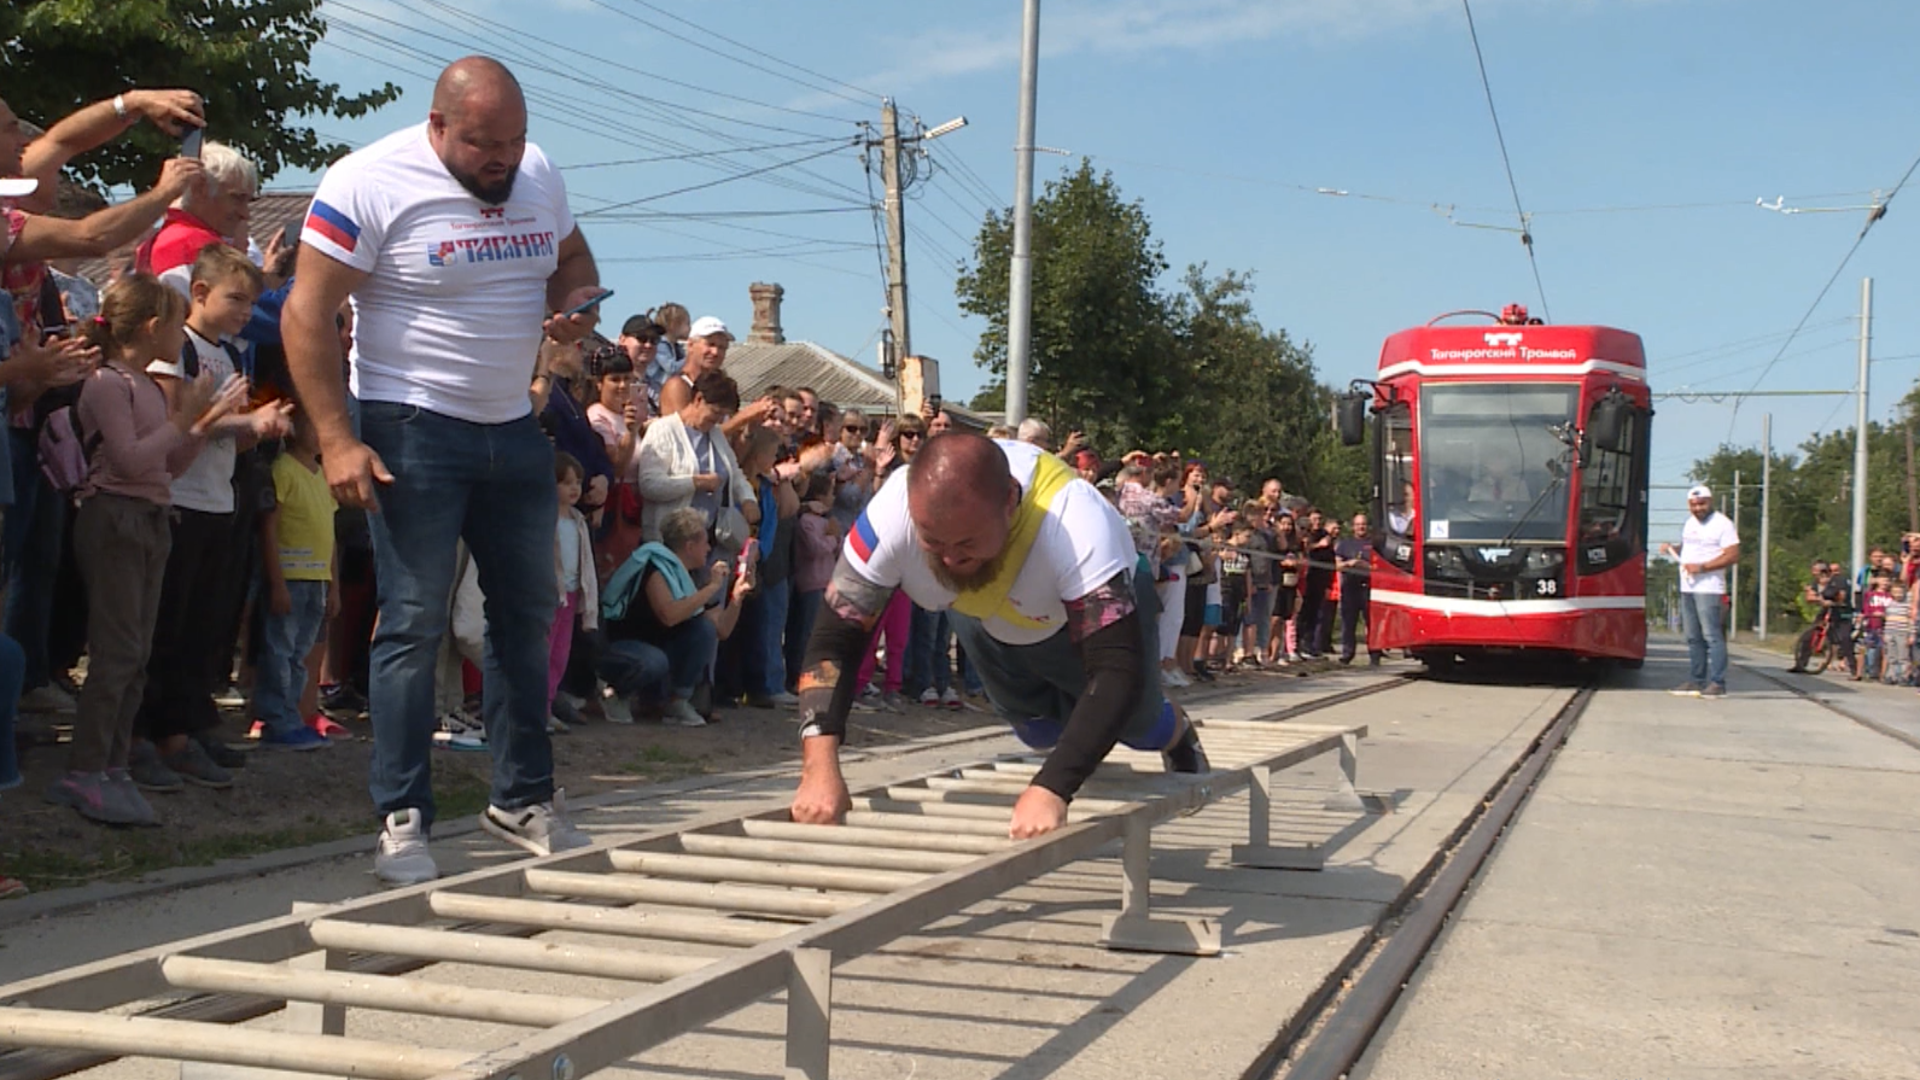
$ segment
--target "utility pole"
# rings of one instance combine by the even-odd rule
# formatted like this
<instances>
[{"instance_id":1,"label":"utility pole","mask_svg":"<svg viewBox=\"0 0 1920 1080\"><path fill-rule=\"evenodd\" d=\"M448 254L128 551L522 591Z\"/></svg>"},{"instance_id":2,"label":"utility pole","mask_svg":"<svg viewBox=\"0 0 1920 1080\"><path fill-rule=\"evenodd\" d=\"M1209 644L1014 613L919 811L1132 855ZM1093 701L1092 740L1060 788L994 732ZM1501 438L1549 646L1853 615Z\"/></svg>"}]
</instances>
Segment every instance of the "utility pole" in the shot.
<instances>
[{"instance_id":1,"label":"utility pole","mask_svg":"<svg viewBox=\"0 0 1920 1080\"><path fill-rule=\"evenodd\" d=\"M1771 438L1770 433L1771 413L1763 415L1762 433L1763 467L1761 489L1761 507L1758 596L1758 638L1766 641L1768 630L1768 616L1770 548L1770 496Z\"/></svg>"},{"instance_id":2,"label":"utility pole","mask_svg":"<svg viewBox=\"0 0 1920 1080\"><path fill-rule=\"evenodd\" d=\"M886 189L884 205L888 248L888 311L892 340L892 354L895 370L899 369L905 357L912 355L908 302L901 158L901 143L896 106L892 99L888 98L882 102L881 137L881 166Z\"/></svg>"},{"instance_id":3,"label":"utility pole","mask_svg":"<svg viewBox=\"0 0 1920 1080\"><path fill-rule=\"evenodd\" d=\"M1737 562L1731 567L1729 601L1729 640L1737 635L1739 623L1739 563ZM1733 486L1733 511L1731 518L1737 536L1740 518L1741 486L1741 472L1736 469L1734 473Z\"/></svg>"},{"instance_id":4,"label":"utility pole","mask_svg":"<svg viewBox=\"0 0 1920 1080\"><path fill-rule=\"evenodd\" d=\"M1914 439L1912 422L1910 418L1905 423L1905 439L1907 482L1907 500L1909 504L1909 532L1920 532L1920 499L1916 499L1916 480L1914 454Z\"/></svg>"},{"instance_id":5,"label":"utility pole","mask_svg":"<svg viewBox=\"0 0 1920 1080\"><path fill-rule=\"evenodd\" d=\"M1008 320L1008 362L1006 392L1006 423L1016 426L1027 417L1030 369L1031 317L1033 163L1035 136L1040 15L1040 0L1024 0L1020 95L1016 149L1016 177Z\"/></svg>"},{"instance_id":6,"label":"utility pole","mask_svg":"<svg viewBox=\"0 0 1920 1080\"><path fill-rule=\"evenodd\" d=\"M1853 476L1850 569L1856 578L1865 562L1866 551L1869 393L1869 378L1872 308L1872 281L1871 277L1862 279L1856 422L1856 434Z\"/></svg>"}]
</instances>

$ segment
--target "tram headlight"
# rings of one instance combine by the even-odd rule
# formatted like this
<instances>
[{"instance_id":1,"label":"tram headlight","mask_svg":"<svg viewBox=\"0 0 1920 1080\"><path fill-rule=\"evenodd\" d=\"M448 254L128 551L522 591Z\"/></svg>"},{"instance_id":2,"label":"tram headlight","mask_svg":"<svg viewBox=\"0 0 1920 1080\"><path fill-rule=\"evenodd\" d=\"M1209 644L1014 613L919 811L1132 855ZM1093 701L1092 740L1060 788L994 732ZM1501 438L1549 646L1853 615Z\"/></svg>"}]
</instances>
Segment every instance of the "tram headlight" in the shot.
<instances>
[{"instance_id":1,"label":"tram headlight","mask_svg":"<svg viewBox=\"0 0 1920 1080\"><path fill-rule=\"evenodd\" d=\"M1565 564L1565 551L1555 548L1535 548L1528 552L1524 566L1525 572L1532 574L1542 574L1557 571Z\"/></svg>"},{"instance_id":2,"label":"tram headlight","mask_svg":"<svg viewBox=\"0 0 1920 1080\"><path fill-rule=\"evenodd\" d=\"M1429 546L1425 553L1426 569L1430 573L1448 576L1465 575L1467 569L1464 558L1457 549L1450 547L1437 547Z\"/></svg>"}]
</instances>

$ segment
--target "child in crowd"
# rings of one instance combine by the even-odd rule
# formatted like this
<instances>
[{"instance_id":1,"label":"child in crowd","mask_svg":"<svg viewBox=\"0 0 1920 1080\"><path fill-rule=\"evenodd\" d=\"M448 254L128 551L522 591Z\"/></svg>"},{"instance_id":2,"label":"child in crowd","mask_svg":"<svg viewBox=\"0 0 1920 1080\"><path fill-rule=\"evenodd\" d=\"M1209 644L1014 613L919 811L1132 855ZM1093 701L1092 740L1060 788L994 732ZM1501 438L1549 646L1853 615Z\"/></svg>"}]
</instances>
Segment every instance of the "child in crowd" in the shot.
<instances>
[{"instance_id":1,"label":"child in crowd","mask_svg":"<svg viewBox=\"0 0 1920 1080\"><path fill-rule=\"evenodd\" d=\"M1871 680L1877 680L1883 677L1886 658L1884 642L1885 611L1891 600L1888 579L1881 575L1874 575L1861 599L1863 664L1853 677L1856 681L1864 677Z\"/></svg>"},{"instance_id":2,"label":"child in crowd","mask_svg":"<svg viewBox=\"0 0 1920 1080\"><path fill-rule=\"evenodd\" d=\"M185 344L186 300L152 275L132 274L109 286L86 336L102 353L102 365L86 382L74 412L84 445L92 447L75 522L74 556L88 594L88 676L77 703L67 773L46 791L48 801L73 808L90 820L117 825L157 825L159 820L128 774L134 717L141 703L171 538L171 480L185 473L200 452L214 423L245 406L245 380L230 378L217 387L209 371L179 382L171 397L146 373L150 363L175 361Z\"/></svg>"},{"instance_id":3,"label":"child in crowd","mask_svg":"<svg viewBox=\"0 0 1920 1080\"><path fill-rule=\"evenodd\" d=\"M571 455L561 451L555 454L555 472L558 489L558 513L555 555L555 569L560 598L550 637L549 704L556 698L570 658L576 620L586 632L597 628L599 611L598 582L588 525L583 514L576 508L584 489L585 478L582 464ZM563 734L569 727L550 712L548 731Z\"/></svg>"},{"instance_id":4,"label":"child in crowd","mask_svg":"<svg viewBox=\"0 0 1920 1080\"><path fill-rule=\"evenodd\" d=\"M234 635L225 629L221 598L235 593L234 574L246 572L252 561L234 546L233 523L237 508L235 474L239 450L285 434L292 403L284 400L227 416L209 425L207 442L190 466L171 482L170 552L166 564L131 760L131 775L147 791L179 791L186 782L213 788L230 787L233 778L207 743L220 723L213 692L226 687ZM244 393L252 390L240 369L244 355L233 339L247 324L265 279L241 250L218 243L204 246L192 264L185 346L178 354L149 363L147 373L171 399L196 375L208 373L216 386L238 377Z\"/></svg>"},{"instance_id":5,"label":"child in crowd","mask_svg":"<svg viewBox=\"0 0 1920 1080\"><path fill-rule=\"evenodd\" d=\"M1884 636L1887 655L1884 678L1887 683L1905 684L1910 681L1912 631L1914 622L1907 584L1895 580L1891 585L1889 601L1884 610Z\"/></svg>"},{"instance_id":6,"label":"child in crowd","mask_svg":"<svg viewBox=\"0 0 1920 1080\"><path fill-rule=\"evenodd\" d=\"M831 516L836 482L831 470L811 473L797 522L792 580L793 592L784 646L787 689L795 689L804 659L804 651L836 561L842 538L839 525Z\"/></svg>"},{"instance_id":7,"label":"child in crowd","mask_svg":"<svg viewBox=\"0 0 1920 1080\"><path fill-rule=\"evenodd\" d=\"M329 746L317 723L325 718L317 713L304 723L298 706L307 682L306 661L326 622L337 611L338 598L331 586L336 570L333 517L338 507L319 466L317 434L303 417L294 427L292 443L273 462L274 507L262 516L259 528L265 579L266 612L262 648L252 701L259 741L264 747L301 751Z\"/></svg>"},{"instance_id":8,"label":"child in crowd","mask_svg":"<svg viewBox=\"0 0 1920 1080\"><path fill-rule=\"evenodd\" d=\"M1242 636L1239 631L1244 621L1247 603L1251 594L1250 586L1252 561L1248 550L1254 542L1254 526L1245 516L1234 520L1228 539L1228 546L1220 552L1221 631L1216 634L1218 654L1215 658L1224 666L1229 660L1237 666L1247 661L1246 651L1238 648Z\"/></svg>"}]
</instances>

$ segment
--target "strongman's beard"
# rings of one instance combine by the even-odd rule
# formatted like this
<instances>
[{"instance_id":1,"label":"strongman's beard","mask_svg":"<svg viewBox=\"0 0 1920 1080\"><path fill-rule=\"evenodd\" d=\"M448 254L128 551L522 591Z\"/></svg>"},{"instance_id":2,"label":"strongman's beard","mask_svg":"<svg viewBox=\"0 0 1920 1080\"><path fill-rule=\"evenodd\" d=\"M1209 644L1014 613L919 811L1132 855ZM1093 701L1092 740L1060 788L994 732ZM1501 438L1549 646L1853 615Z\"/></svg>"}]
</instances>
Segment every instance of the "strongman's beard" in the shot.
<instances>
[{"instance_id":1,"label":"strongman's beard","mask_svg":"<svg viewBox=\"0 0 1920 1080\"><path fill-rule=\"evenodd\" d=\"M467 190L476 197L491 205L497 206L505 203L510 197L517 174L517 169L509 172L503 181L493 184L484 184L476 174L457 171L449 168L449 173Z\"/></svg>"},{"instance_id":2,"label":"strongman's beard","mask_svg":"<svg viewBox=\"0 0 1920 1080\"><path fill-rule=\"evenodd\" d=\"M957 593L969 592L987 585L997 577L1004 565L1007 557L1007 549L1003 548L999 553L973 570L964 574L956 573L942 563L939 557L929 552L922 552L927 564L938 581L946 588Z\"/></svg>"}]
</instances>

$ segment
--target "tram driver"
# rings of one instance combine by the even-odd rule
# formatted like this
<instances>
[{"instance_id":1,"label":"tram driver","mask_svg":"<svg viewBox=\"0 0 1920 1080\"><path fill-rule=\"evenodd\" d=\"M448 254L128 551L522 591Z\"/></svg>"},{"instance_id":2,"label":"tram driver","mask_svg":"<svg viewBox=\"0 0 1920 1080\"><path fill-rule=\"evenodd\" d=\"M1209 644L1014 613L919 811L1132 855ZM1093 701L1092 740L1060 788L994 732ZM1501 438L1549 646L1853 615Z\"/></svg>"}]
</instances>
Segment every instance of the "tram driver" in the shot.
<instances>
[{"instance_id":1,"label":"tram driver","mask_svg":"<svg viewBox=\"0 0 1920 1080\"><path fill-rule=\"evenodd\" d=\"M1161 695L1154 576L1139 559L1124 518L1064 461L1031 445L954 431L929 439L911 464L889 479L850 529L828 586L800 673L802 772L790 813L795 822L825 824L840 821L852 803L838 763L862 652L871 647L872 628L897 588L926 610L947 610L957 639L980 675L994 707L1027 745L1050 753L1012 809L1008 835L1021 840L1063 827L1069 802L1116 743L1162 753L1168 772L1205 773L1208 763L1185 712Z\"/></svg>"},{"instance_id":2,"label":"tram driver","mask_svg":"<svg viewBox=\"0 0 1920 1080\"><path fill-rule=\"evenodd\" d=\"M1512 454L1504 450L1494 450L1483 456L1479 464L1479 471L1469 489L1468 502L1526 502L1534 497L1525 479L1520 476Z\"/></svg>"}]
</instances>

